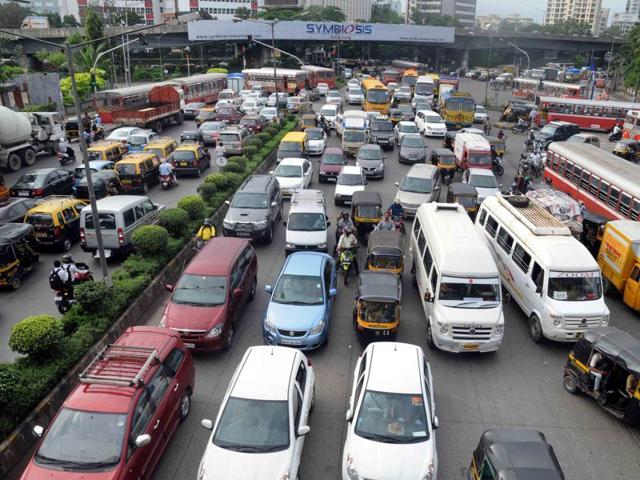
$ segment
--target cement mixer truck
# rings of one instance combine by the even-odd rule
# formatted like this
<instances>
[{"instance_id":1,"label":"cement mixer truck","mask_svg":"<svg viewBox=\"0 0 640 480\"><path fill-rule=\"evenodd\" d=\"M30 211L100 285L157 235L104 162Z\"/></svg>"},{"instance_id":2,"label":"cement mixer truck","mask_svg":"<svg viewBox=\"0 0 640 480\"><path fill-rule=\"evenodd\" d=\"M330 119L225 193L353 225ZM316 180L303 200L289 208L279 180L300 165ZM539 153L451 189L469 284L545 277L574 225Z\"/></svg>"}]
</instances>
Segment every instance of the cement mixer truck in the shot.
<instances>
[{"instance_id":1,"label":"cement mixer truck","mask_svg":"<svg viewBox=\"0 0 640 480\"><path fill-rule=\"evenodd\" d=\"M8 108L0 106L0 169L6 169L16 172L23 166L31 166L35 164L37 154L41 152L48 152L54 155L57 151L57 145L64 135L64 120L58 112L16 112Z\"/></svg>"}]
</instances>

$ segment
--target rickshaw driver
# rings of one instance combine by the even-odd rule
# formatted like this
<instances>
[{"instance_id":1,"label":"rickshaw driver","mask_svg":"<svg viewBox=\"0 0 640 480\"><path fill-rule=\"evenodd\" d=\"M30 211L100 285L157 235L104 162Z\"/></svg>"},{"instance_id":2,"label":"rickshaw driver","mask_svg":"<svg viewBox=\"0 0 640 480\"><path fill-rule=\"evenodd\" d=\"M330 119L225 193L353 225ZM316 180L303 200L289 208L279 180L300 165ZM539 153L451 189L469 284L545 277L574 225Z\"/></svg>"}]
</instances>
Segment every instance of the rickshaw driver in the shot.
<instances>
[{"instance_id":1,"label":"rickshaw driver","mask_svg":"<svg viewBox=\"0 0 640 480\"><path fill-rule=\"evenodd\" d=\"M591 373L594 377L594 385L593 389L595 394L600 394L600 388L602 384L604 377L610 373L609 371L612 365L608 358L604 356L599 352L595 351L590 360L589 365Z\"/></svg>"}]
</instances>

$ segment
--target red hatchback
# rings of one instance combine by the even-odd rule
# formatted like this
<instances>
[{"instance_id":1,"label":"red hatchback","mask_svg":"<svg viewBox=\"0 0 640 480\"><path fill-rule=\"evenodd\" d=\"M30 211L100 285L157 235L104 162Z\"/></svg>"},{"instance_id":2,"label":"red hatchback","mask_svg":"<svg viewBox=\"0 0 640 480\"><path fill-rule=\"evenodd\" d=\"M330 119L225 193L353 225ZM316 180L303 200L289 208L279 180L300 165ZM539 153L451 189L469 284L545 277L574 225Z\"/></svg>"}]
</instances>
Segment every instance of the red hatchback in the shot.
<instances>
[{"instance_id":1,"label":"red hatchback","mask_svg":"<svg viewBox=\"0 0 640 480\"><path fill-rule=\"evenodd\" d=\"M23 474L21 480L105 480L146 479L150 477L165 448L181 421L185 420L190 410L195 375L192 357L176 333L157 327L131 327L113 344L104 348L80 376L80 383L67 398L46 432L37 450ZM43 433L43 428L37 425L33 431L40 437Z\"/></svg>"},{"instance_id":2,"label":"red hatchback","mask_svg":"<svg viewBox=\"0 0 640 480\"><path fill-rule=\"evenodd\" d=\"M231 347L239 314L246 303L254 298L257 284L257 257L252 245L245 239L226 237L217 237L210 240L189 264L176 285L167 285L167 289L173 293L163 315L161 325L178 332L188 348L199 350L214 350L227 349Z\"/></svg>"}]
</instances>

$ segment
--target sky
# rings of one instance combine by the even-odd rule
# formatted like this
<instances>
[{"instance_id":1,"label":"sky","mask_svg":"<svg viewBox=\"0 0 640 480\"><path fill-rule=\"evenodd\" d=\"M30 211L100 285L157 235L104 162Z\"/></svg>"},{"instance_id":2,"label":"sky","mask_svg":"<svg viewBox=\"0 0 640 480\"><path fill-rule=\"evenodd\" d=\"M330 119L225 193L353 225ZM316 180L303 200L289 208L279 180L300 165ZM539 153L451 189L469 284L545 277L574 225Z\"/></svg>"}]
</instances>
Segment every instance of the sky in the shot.
<instances>
[{"instance_id":1,"label":"sky","mask_svg":"<svg viewBox=\"0 0 640 480\"><path fill-rule=\"evenodd\" d=\"M541 22L546 4L546 0L477 0L477 15L499 14L504 15L517 13L523 16L534 18L535 21ZM614 12L623 12L626 4L626 0L603 0L602 4L604 8L611 8L610 22Z\"/></svg>"}]
</instances>

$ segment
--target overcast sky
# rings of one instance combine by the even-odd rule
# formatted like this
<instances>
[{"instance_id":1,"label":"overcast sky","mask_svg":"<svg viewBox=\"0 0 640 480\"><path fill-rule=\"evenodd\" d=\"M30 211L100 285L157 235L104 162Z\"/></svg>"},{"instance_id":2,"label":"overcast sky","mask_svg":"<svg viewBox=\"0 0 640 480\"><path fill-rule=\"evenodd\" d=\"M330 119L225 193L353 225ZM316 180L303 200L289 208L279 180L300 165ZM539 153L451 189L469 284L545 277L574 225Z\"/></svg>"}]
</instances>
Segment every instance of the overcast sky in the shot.
<instances>
[{"instance_id":1,"label":"overcast sky","mask_svg":"<svg viewBox=\"0 0 640 480\"><path fill-rule=\"evenodd\" d=\"M546 4L546 0L477 0L477 15L499 14L503 15L515 13L534 18L537 22L541 22ZM609 20L610 23L614 12L624 12L626 0L603 0L603 7L611 9Z\"/></svg>"}]
</instances>

